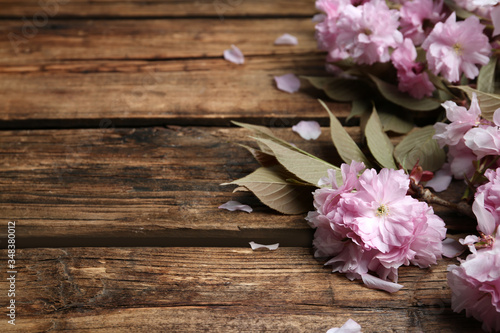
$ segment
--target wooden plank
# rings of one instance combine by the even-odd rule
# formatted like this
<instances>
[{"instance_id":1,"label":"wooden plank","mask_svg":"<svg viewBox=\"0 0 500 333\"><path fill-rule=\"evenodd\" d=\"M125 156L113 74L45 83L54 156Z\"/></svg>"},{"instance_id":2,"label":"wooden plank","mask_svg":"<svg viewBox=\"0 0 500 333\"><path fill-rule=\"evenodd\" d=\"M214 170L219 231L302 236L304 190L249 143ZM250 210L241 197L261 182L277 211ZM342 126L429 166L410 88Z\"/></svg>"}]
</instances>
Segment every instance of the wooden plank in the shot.
<instances>
[{"instance_id":1,"label":"wooden plank","mask_svg":"<svg viewBox=\"0 0 500 333\"><path fill-rule=\"evenodd\" d=\"M97 18L122 17L215 17L223 19L228 17L269 16L307 16L311 17L317 12L312 0L231 0L185 0L181 1L165 0L134 1L118 0L103 0L99 1L87 0L47 0L43 1L35 0L0 0L0 17L29 17L46 14L50 17L93 17Z\"/></svg>"},{"instance_id":2,"label":"wooden plank","mask_svg":"<svg viewBox=\"0 0 500 333\"><path fill-rule=\"evenodd\" d=\"M4 20L0 27L0 65L43 64L63 61L102 60L159 60L189 58L222 58L223 51L233 44L239 47L247 57L259 55L318 53L314 33L314 24L310 18L254 19L243 20L239 19L227 19L222 21L214 17L214 19L161 19L139 20L50 20L45 26L31 30L26 28L22 20ZM275 46L273 40L285 33L295 34L299 42L297 46Z\"/></svg>"},{"instance_id":3,"label":"wooden plank","mask_svg":"<svg viewBox=\"0 0 500 333\"><path fill-rule=\"evenodd\" d=\"M312 87L304 79L300 93L291 94L278 90L272 77L289 73L300 75L325 75L322 56L290 56L250 58L244 66L238 66L221 59L214 59L151 63L142 62L94 63L90 65L82 63L51 65L46 73L44 67L36 66L21 67L14 72L0 74L0 102L2 109L0 116L0 128L81 127L93 126L98 127L101 120L110 118L116 126L143 126L168 124L187 125L197 124L206 125L229 125L230 120L252 121L267 125L278 120L289 121L298 118L317 119L326 124L327 114L316 99L327 98L325 94ZM350 113L350 105L346 103L329 103L332 109L339 118L345 118Z\"/></svg>"},{"instance_id":4,"label":"wooden plank","mask_svg":"<svg viewBox=\"0 0 500 333\"><path fill-rule=\"evenodd\" d=\"M257 164L246 150L228 141L248 143L248 130L233 128L175 127L157 128L0 131L0 209L4 218L17 221L18 243L24 247L49 246L127 246L148 245L163 246L198 245L241 246L249 241L280 242L287 246L311 246L312 231L304 220L304 215L286 216L274 212L264 206L250 193L232 193L233 187L218 185L245 176L256 168ZM285 140L296 143L300 147L337 165L341 162L333 148L326 127L318 141L308 142L300 138L288 128L277 128L276 133ZM438 206L435 211L443 216L451 229L462 232L474 231L474 222ZM256 210L251 214L221 210L216 207L232 199L251 205ZM444 197L456 200L463 191L463 182L456 182ZM359 141L359 127L348 128L355 139ZM2 228L0 234L5 236L7 229Z\"/></svg>"},{"instance_id":5,"label":"wooden plank","mask_svg":"<svg viewBox=\"0 0 500 333\"><path fill-rule=\"evenodd\" d=\"M67 248L63 249L23 249L16 252L16 326L9 327L9 331L26 332L73 330L94 332L127 330L137 332L167 331L173 332L228 331L254 332L261 331L326 332L330 327L340 326L350 317L362 326L364 332L479 332L480 323L450 311L450 292L446 284L446 267L452 260L444 260L431 268L404 267L400 269L400 282L406 287L394 294L368 289L358 282L352 282L340 274L333 274L312 257L310 249L296 248L280 248L275 251L252 251L247 248ZM9 290L9 282L2 278L0 285L1 290ZM6 293L0 293L0 300L4 305L10 301ZM3 305L0 311L5 323L7 308ZM7 251L1 250L1 258L7 258Z\"/></svg>"}]
</instances>

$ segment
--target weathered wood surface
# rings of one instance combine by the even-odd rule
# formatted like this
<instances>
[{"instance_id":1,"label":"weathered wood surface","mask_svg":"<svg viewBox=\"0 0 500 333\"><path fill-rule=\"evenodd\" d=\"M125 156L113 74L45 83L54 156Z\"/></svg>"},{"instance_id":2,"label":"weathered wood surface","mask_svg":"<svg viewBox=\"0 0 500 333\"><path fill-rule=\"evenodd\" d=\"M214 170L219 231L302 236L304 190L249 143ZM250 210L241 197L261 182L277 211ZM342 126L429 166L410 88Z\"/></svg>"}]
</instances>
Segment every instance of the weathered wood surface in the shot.
<instances>
[{"instance_id":1,"label":"weathered wood surface","mask_svg":"<svg viewBox=\"0 0 500 333\"><path fill-rule=\"evenodd\" d=\"M293 72L299 75L324 72L320 56L306 56L302 57L284 56L280 57L251 59L243 66L238 66L221 59L196 60L179 62L142 63L66 63L50 67L56 72L0 73L0 104L2 108L0 115L0 127L20 128L61 127L98 127L102 119L111 119L116 126L144 126L169 124L186 125L229 125L231 120L250 121L264 125L282 124L295 118L317 119L325 123L327 114L316 99L327 97L304 81L301 93L290 94L277 90L273 76ZM344 118L350 113L349 103L328 103L338 117Z\"/></svg>"},{"instance_id":2,"label":"weathered wood surface","mask_svg":"<svg viewBox=\"0 0 500 333\"><path fill-rule=\"evenodd\" d=\"M280 248L275 251L255 251L245 248L67 248L63 249L24 249L17 252L16 299L16 325L8 330L15 332L39 332L73 330L80 332L116 332L125 330L132 332L198 332L202 331L219 332L324 332L334 326L339 327L350 317L363 326L363 332L479 332L480 324L453 313L449 308L450 291L446 286L446 265L454 262L446 259L429 269L410 267L401 268L399 282L405 286L400 292L393 294L368 289L358 282L352 282L340 274L333 274L312 257L311 249L297 248ZM3 278L0 284L2 290L8 289L8 282ZM0 298L3 305L8 301L3 292ZM1 315L6 318L6 307L2 306ZM6 251L2 250L2 257L6 257Z\"/></svg>"},{"instance_id":3,"label":"weathered wood surface","mask_svg":"<svg viewBox=\"0 0 500 333\"><path fill-rule=\"evenodd\" d=\"M311 17L317 12L314 6L314 1L308 0L276 0L272 1L266 0L185 0L181 1L171 0L150 0L146 2L141 1L109 0L100 1L82 0L0 0L0 17L20 17L24 16L31 17L46 12L49 16L66 17L93 17L100 18L131 17L135 18L146 17L217 17L221 19L229 17L275 17L279 16L286 17Z\"/></svg>"},{"instance_id":4,"label":"weathered wood surface","mask_svg":"<svg viewBox=\"0 0 500 333\"><path fill-rule=\"evenodd\" d=\"M258 165L246 150L236 145L236 142L250 144L249 131L238 128L173 127L168 128L157 128L4 131L0 132L0 208L4 217L18 221L18 242L24 246L70 246L90 244L103 246L152 245L164 246L187 245L243 245L250 240L278 242L288 246L310 246L312 231L303 219L304 215L286 216L272 211L262 204L250 193L231 193L235 186L223 186L219 184L240 178L253 171ZM330 140L328 128L324 128L319 140L310 142L302 139L289 128L275 128L277 135L320 157L338 165L340 160ZM451 229L460 232L473 231L473 221L437 206L436 211L445 219ZM249 204L256 210L251 214L221 210L216 207L232 199ZM458 181L443 197L457 201L464 185ZM355 140L360 141L359 127L349 127L349 131ZM0 230L0 234L5 235L6 228Z\"/></svg>"}]
</instances>

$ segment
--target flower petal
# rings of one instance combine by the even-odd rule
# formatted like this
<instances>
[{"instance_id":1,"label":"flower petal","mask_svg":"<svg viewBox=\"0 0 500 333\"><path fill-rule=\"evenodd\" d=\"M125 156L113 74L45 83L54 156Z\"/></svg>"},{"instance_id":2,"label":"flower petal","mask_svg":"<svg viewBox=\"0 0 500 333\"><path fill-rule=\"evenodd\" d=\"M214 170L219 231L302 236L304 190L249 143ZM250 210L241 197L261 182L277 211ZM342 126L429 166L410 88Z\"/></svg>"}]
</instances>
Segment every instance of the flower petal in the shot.
<instances>
[{"instance_id":1,"label":"flower petal","mask_svg":"<svg viewBox=\"0 0 500 333\"><path fill-rule=\"evenodd\" d=\"M236 45L231 45L231 49L228 49L224 51L223 56L224 54L224 59L233 63L238 64L243 64L244 62L244 56L240 49L235 46Z\"/></svg>"},{"instance_id":2,"label":"flower petal","mask_svg":"<svg viewBox=\"0 0 500 333\"><path fill-rule=\"evenodd\" d=\"M452 174L450 164L446 163L442 168L435 173L433 178L427 182L425 186L433 188L435 192L441 192L447 189L451 182L452 178Z\"/></svg>"},{"instance_id":3,"label":"flower petal","mask_svg":"<svg viewBox=\"0 0 500 333\"><path fill-rule=\"evenodd\" d=\"M321 134L321 128L318 122L314 121L300 121L300 122L292 127L292 130L300 135L303 139L308 140L316 140Z\"/></svg>"},{"instance_id":4,"label":"flower petal","mask_svg":"<svg viewBox=\"0 0 500 333\"><path fill-rule=\"evenodd\" d=\"M293 93L299 90L301 84L299 78L293 74L284 74L286 75L279 76L275 76L274 78L278 88L279 89L286 92Z\"/></svg>"},{"instance_id":5,"label":"flower petal","mask_svg":"<svg viewBox=\"0 0 500 333\"><path fill-rule=\"evenodd\" d=\"M253 251L254 250L262 248L266 248L270 250L274 250L278 249L279 245L279 243L268 245L259 244L252 241L250 242L249 243L251 247Z\"/></svg>"},{"instance_id":6,"label":"flower petal","mask_svg":"<svg viewBox=\"0 0 500 333\"><path fill-rule=\"evenodd\" d=\"M451 238L447 238L442 241L443 256L444 256L448 258L452 258L456 257L465 251L465 247L456 240Z\"/></svg>"},{"instance_id":7,"label":"flower petal","mask_svg":"<svg viewBox=\"0 0 500 333\"><path fill-rule=\"evenodd\" d=\"M361 333L361 327L358 323L351 319L348 319L348 320L342 327L338 328L332 328L327 331L327 333Z\"/></svg>"},{"instance_id":8,"label":"flower petal","mask_svg":"<svg viewBox=\"0 0 500 333\"><path fill-rule=\"evenodd\" d=\"M286 33L281 36L277 38L274 42L275 45L297 45L298 43L298 41L296 37L287 33Z\"/></svg>"},{"instance_id":9,"label":"flower petal","mask_svg":"<svg viewBox=\"0 0 500 333\"><path fill-rule=\"evenodd\" d=\"M367 274L362 274L362 279L365 285L370 288L383 290L392 293L398 291L404 286L393 282L383 280L370 274L365 273Z\"/></svg>"},{"instance_id":10,"label":"flower petal","mask_svg":"<svg viewBox=\"0 0 500 333\"><path fill-rule=\"evenodd\" d=\"M223 204L218 207L220 209L225 209L231 211L241 210L246 212L251 213L253 210L250 206L243 204L237 201L229 201Z\"/></svg>"},{"instance_id":11,"label":"flower petal","mask_svg":"<svg viewBox=\"0 0 500 333\"><path fill-rule=\"evenodd\" d=\"M472 209L477 219L478 225L478 230L483 232L486 235L492 235L495 229L496 225L494 216L485 208L484 199L484 192L477 195L472 206Z\"/></svg>"}]
</instances>

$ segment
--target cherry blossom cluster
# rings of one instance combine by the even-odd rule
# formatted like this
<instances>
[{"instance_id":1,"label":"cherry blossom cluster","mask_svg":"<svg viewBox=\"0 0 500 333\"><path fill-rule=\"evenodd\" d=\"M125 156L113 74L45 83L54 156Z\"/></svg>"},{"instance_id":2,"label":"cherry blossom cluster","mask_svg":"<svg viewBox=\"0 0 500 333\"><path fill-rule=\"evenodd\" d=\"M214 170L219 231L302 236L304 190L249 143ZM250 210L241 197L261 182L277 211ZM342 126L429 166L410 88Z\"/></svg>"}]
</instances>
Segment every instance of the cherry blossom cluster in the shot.
<instances>
[{"instance_id":1,"label":"cherry blossom cluster","mask_svg":"<svg viewBox=\"0 0 500 333\"><path fill-rule=\"evenodd\" d=\"M493 116L493 122L489 121L481 116L481 111L476 94L473 94L469 110L462 106L458 106L455 102L449 101L442 104L446 112L446 116L450 123L437 122L434 126L436 133L434 136L441 148L448 146L448 158L451 174L457 179L471 178L477 170L475 161L481 161L481 164L490 163L494 167L498 165L498 156L500 156L500 109L495 112Z\"/></svg>"},{"instance_id":2,"label":"cherry blossom cluster","mask_svg":"<svg viewBox=\"0 0 500 333\"><path fill-rule=\"evenodd\" d=\"M500 234L497 229L500 224L500 167L495 170L490 169L485 172L488 182L478 187L473 205L473 210L477 218L480 236L470 235L460 241L469 246L471 253L465 260L460 260L460 265L451 265L448 269L448 283L452 291L452 309L457 312L465 311L467 316L471 316L484 323L482 327L487 332L500 332Z\"/></svg>"},{"instance_id":3,"label":"cherry blossom cluster","mask_svg":"<svg viewBox=\"0 0 500 333\"><path fill-rule=\"evenodd\" d=\"M457 0L455 4L475 14L458 21L456 14L443 4L443 0L395 0L391 2L382 0L316 0L316 8L324 13L317 17L316 36L320 50L328 51L327 62L333 62L348 59L359 65L391 62L397 72L398 89L416 98L421 98L432 95L436 88L429 75L439 76L450 83L457 83L463 75L469 79L475 79L478 75L480 67L488 63L492 48L490 39L497 31L486 31L478 16L493 22L500 21L500 6L495 6L498 1L488 0ZM425 57L418 56L421 52L425 53Z\"/></svg>"},{"instance_id":4,"label":"cherry blossom cluster","mask_svg":"<svg viewBox=\"0 0 500 333\"><path fill-rule=\"evenodd\" d=\"M341 168L343 182L342 186L337 186L335 170L329 170L329 177L321 181L322 187L314 192L314 204L316 211L309 212L307 219L311 226L316 229L313 243L316 257L331 257L325 265L331 265L334 272L345 273L349 279L361 279L369 287L394 292L403 287L397 283L399 266L412 264L421 267L428 267L442 257L442 241L445 237L446 231L444 223L427 203L419 201L407 195L410 180L403 170L383 169L378 173L373 169L366 169L363 163L353 161L351 165L343 164Z\"/></svg>"}]
</instances>

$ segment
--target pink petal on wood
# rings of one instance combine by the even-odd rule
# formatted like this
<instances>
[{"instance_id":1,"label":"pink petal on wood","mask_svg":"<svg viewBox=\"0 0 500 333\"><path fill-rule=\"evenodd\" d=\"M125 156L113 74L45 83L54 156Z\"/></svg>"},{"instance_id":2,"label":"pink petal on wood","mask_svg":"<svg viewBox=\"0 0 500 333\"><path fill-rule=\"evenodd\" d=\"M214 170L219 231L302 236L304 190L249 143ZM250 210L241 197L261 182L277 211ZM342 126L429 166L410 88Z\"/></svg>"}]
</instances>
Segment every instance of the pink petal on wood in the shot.
<instances>
[{"instance_id":1,"label":"pink petal on wood","mask_svg":"<svg viewBox=\"0 0 500 333\"><path fill-rule=\"evenodd\" d=\"M314 121L300 121L300 122L292 127L292 130L300 135L303 139L308 140L316 140L321 134L321 128L318 122Z\"/></svg>"},{"instance_id":2,"label":"pink petal on wood","mask_svg":"<svg viewBox=\"0 0 500 333\"><path fill-rule=\"evenodd\" d=\"M244 56L240 49L235 46L236 45L231 45L231 49L228 49L224 51L224 59L233 63L238 64L243 64L244 62Z\"/></svg>"},{"instance_id":3,"label":"pink petal on wood","mask_svg":"<svg viewBox=\"0 0 500 333\"><path fill-rule=\"evenodd\" d=\"M268 245L259 244L252 241L253 242L249 242L250 246L251 246L252 250L254 250L262 248L266 248L269 250L274 250L278 249L279 245L279 243Z\"/></svg>"},{"instance_id":4,"label":"pink petal on wood","mask_svg":"<svg viewBox=\"0 0 500 333\"><path fill-rule=\"evenodd\" d=\"M241 203L237 201L229 201L225 203L218 207L220 209L225 209L230 211L234 211L239 210L244 211L250 213L253 211L251 207L247 205Z\"/></svg>"},{"instance_id":5,"label":"pink petal on wood","mask_svg":"<svg viewBox=\"0 0 500 333\"><path fill-rule=\"evenodd\" d=\"M274 78L277 85L277 88L281 90L286 92L293 93L299 90L301 84L299 78L293 74L284 74L286 75L279 76L275 76Z\"/></svg>"},{"instance_id":6,"label":"pink petal on wood","mask_svg":"<svg viewBox=\"0 0 500 333\"><path fill-rule=\"evenodd\" d=\"M275 45L297 45L298 43L298 41L296 37L287 33L286 33L281 36L277 38L274 42Z\"/></svg>"},{"instance_id":7,"label":"pink petal on wood","mask_svg":"<svg viewBox=\"0 0 500 333\"><path fill-rule=\"evenodd\" d=\"M361 327L358 323L351 319L349 319L342 327L338 328L333 328L329 329L326 333L361 333Z\"/></svg>"},{"instance_id":8,"label":"pink petal on wood","mask_svg":"<svg viewBox=\"0 0 500 333\"><path fill-rule=\"evenodd\" d=\"M381 279L370 274L366 273L367 274L362 274L362 279L365 285L370 288L374 289L378 289L386 291L392 293L400 290L400 289L404 286L399 284Z\"/></svg>"},{"instance_id":9,"label":"pink petal on wood","mask_svg":"<svg viewBox=\"0 0 500 333\"><path fill-rule=\"evenodd\" d=\"M456 257L465 251L465 247L456 240L451 238L445 238L442 242L443 256L447 257L448 258L452 258Z\"/></svg>"}]
</instances>

